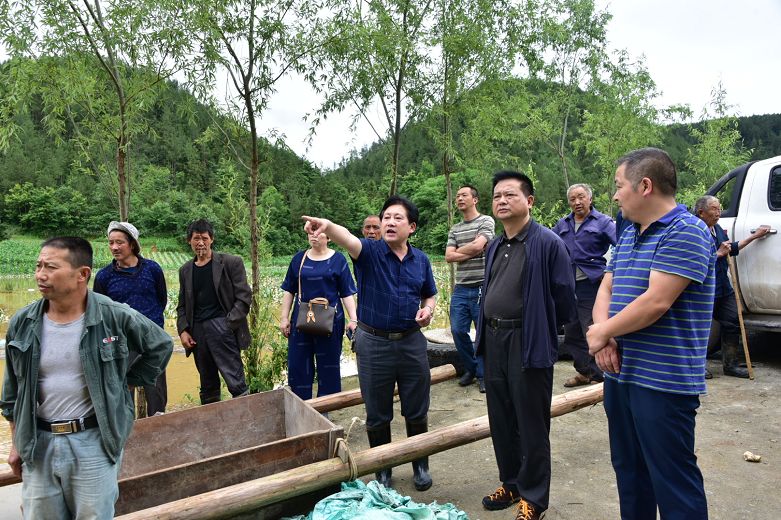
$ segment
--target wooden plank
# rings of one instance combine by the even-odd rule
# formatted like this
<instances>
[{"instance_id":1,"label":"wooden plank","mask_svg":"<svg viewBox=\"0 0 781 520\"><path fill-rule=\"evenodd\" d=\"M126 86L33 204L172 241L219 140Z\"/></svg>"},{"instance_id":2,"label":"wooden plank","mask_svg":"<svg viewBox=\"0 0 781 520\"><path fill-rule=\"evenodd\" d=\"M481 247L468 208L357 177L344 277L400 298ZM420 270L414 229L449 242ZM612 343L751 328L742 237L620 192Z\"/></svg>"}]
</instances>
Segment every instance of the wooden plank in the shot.
<instances>
[{"instance_id":1,"label":"wooden plank","mask_svg":"<svg viewBox=\"0 0 781 520\"><path fill-rule=\"evenodd\" d=\"M337 458L326 460L189 498L168 503L120 517L122 520L159 519L218 519L260 510L270 505L286 500L347 480L351 477L349 464ZM357 471L357 476L373 473L385 467L394 466L442 451L488 437L490 433L487 415L479 418L435 430L409 438L360 452L352 455ZM555 396L552 401L551 416L556 417L599 402L603 399L603 384L598 384Z\"/></svg>"}]
</instances>

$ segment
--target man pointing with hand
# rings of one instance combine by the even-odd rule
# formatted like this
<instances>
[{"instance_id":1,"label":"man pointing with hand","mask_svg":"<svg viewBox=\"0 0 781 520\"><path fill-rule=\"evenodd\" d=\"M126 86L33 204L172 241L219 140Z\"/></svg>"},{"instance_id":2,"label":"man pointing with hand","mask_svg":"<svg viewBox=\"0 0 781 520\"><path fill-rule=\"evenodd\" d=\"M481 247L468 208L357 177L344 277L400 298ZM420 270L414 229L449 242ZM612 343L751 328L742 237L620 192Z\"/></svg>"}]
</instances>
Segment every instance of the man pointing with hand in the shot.
<instances>
[{"instance_id":1,"label":"man pointing with hand","mask_svg":"<svg viewBox=\"0 0 781 520\"><path fill-rule=\"evenodd\" d=\"M326 232L333 242L345 248L353 259L358 282L358 328L355 333L355 348L357 356L360 387L365 400L367 434L371 447L390 443L394 388L398 384L402 414L405 418L407 435L413 436L427 431L427 416L430 400L430 373L426 348L428 343L419 328L430 325L436 300L437 291L430 262L425 253L407 243L409 236L416 230L419 212L415 205L404 197L392 196L385 203L380 214L382 240L357 239L344 227L325 219L303 216L306 232L316 235ZM415 488L421 492L432 486L427 457L412 462ZM388 488L391 483L391 468L376 473L377 480Z\"/></svg>"}]
</instances>

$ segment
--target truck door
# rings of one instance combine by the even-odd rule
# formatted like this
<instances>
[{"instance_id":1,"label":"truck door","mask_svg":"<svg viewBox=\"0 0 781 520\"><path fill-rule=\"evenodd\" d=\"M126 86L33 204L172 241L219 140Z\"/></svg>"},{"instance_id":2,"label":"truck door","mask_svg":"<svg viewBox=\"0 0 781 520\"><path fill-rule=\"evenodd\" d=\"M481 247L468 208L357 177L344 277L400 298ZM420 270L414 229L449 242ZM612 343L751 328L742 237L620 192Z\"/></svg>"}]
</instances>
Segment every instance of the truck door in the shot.
<instances>
[{"instance_id":1,"label":"truck door","mask_svg":"<svg viewBox=\"0 0 781 520\"><path fill-rule=\"evenodd\" d=\"M755 241L741 251L735 259L740 289L747 311L751 313L768 314L781 314L781 237L778 232L781 228L781 156L752 164L745 177L745 181L742 191L736 217L730 227L723 226L733 241L739 241L750 235L752 231L761 225L769 225L773 231L764 238Z\"/></svg>"}]
</instances>

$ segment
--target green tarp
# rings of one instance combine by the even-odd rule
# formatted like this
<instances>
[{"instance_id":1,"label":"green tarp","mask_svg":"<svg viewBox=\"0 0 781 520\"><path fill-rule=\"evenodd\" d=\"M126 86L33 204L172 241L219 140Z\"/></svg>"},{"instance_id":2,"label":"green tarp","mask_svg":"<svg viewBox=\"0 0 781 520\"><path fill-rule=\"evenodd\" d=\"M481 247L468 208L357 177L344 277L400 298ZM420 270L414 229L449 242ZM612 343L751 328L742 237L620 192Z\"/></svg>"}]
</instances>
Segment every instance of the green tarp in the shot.
<instances>
[{"instance_id":1,"label":"green tarp","mask_svg":"<svg viewBox=\"0 0 781 520\"><path fill-rule=\"evenodd\" d=\"M345 520L349 519L402 520L468 520L467 514L449 503L441 505L434 501L427 505L414 502L409 496L402 496L394 490L386 488L375 481L371 481L368 485L361 481L357 480L350 482L342 482L341 491L325 498L318 502L312 512L305 516L292 517L282 520Z\"/></svg>"}]
</instances>

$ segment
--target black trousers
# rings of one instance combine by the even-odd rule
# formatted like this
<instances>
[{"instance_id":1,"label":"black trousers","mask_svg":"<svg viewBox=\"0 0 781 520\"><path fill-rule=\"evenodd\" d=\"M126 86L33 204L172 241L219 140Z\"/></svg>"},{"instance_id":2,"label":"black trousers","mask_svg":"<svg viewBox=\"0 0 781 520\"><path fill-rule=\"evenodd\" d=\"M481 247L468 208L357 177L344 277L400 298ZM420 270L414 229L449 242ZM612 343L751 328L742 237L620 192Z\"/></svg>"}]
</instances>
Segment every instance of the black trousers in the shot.
<instances>
[{"instance_id":1,"label":"black trousers","mask_svg":"<svg viewBox=\"0 0 781 520\"><path fill-rule=\"evenodd\" d=\"M542 510L548 509L551 476L550 433L550 409L552 397L553 368L522 368L522 328L509 329L485 327L485 381L489 422L500 479L505 487L517 490L522 497Z\"/></svg>"},{"instance_id":2,"label":"black trousers","mask_svg":"<svg viewBox=\"0 0 781 520\"><path fill-rule=\"evenodd\" d=\"M233 331L228 327L226 318L218 317L194 324L192 335L197 344L194 350L194 360L200 376L200 392L201 404L205 404L220 401L220 382L219 375L221 374L231 395L235 397L248 393L240 350Z\"/></svg>"},{"instance_id":3,"label":"black trousers","mask_svg":"<svg viewBox=\"0 0 781 520\"><path fill-rule=\"evenodd\" d=\"M154 385L143 385L146 400L147 412L147 416L153 416L158 412L165 413L165 409L167 404L167 386L166 373L165 369L157 378ZM130 367L140 356L139 354L133 361L129 362ZM132 392L131 395L135 406L135 392Z\"/></svg>"},{"instance_id":4,"label":"black trousers","mask_svg":"<svg viewBox=\"0 0 781 520\"><path fill-rule=\"evenodd\" d=\"M585 336L589 326L593 323L592 312L600 282L594 283L587 279L576 282L576 289L578 321L570 323L564 326L565 337L561 347L564 352L568 352L573 358L576 371L592 380L603 381L602 372L596 364L594 357L589 354L587 341Z\"/></svg>"},{"instance_id":5,"label":"black trousers","mask_svg":"<svg viewBox=\"0 0 781 520\"><path fill-rule=\"evenodd\" d=\"M393 418L393 403L394 387L398 384L402 414L408 422L421 422L427 417L430 401L430 371L427 354L427 341L420 330L400 340L391 340L375 336L361 329L355 329L355 340L359 382L366 409L366 430L375 430L390 424Z\"/></svg>"}]
</instances>

